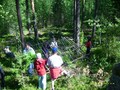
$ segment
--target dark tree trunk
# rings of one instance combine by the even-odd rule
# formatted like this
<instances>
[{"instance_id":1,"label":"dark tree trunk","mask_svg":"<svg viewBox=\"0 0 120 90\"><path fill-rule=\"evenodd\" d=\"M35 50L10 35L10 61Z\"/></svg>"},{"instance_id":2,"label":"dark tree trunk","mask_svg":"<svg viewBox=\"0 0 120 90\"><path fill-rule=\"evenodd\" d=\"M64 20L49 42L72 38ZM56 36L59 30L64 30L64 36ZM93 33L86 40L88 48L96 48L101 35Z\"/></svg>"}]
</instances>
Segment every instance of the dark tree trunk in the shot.
<instances>
[{"instance_id":1,"label":"dark tree trunk","mask_svg":"<svg viewBox=\"0 0 120 90\"><path fill-rule=\"evenodd\" d=\"M64 21L63 18L64 20L63 10L62 6L63 8L63 0L54 0L53 11L54 15L53 13L54 21L54 23L53 24L58 27L62 26Z\"/></svg>"},{"instance_id":2,"label":"dark tree trunk","mask_svg":"<svg viewBox=\"0 0 120 90\"><path fill-rule=\"evenodd\" d=\"M74 0L74 9L75 7L74 11L75 9L74 14L74 40L77 45L78 48L80 45L80 0Z\"/></svg>"},{"instance_id":3,"label":"dark tree trunk","mask_svg":"<svg viewBox=\"0 0 120 90\"><path fill-rule=\"evenodd\" d=\"M83 32L84 29L84 18L85 14L84 16L85 12L85 0L82 0L82 13L81 11L82 15L82 19L81 17L82 21L81 19L81 26Z\"/></svg>"},{"instance_id":4,"label":"dark tree trunk","mask_svg":"<svg viewBox=\"0 0 120 90\"><path fill-rule=\"evenodd\" d=\"M33 15L33 23L34 31L35 41L39 40L38 39L38 34L37 25L35 13L34 0L31 0L32 11Z\"/></svg>"},{"instance_id":5,"label":"dark tree trunk","mask_svg":"<svg viewBox=\"0 0 120 90\"><path fill-rule=\"evenodd\" d=\"M19 0L15 0L17 13L18 22L20 34L21 41L22 49L23 50L25 46L24 37L23 30L21 17L20 12L19 4Z\"/></svg>"},{"instance_id":6,"label":"dark tree trunk","mask_svg":"<svg viewBox=\"0 0 120 90\"><path fill-rule=\"evenodd\" d=\"M27 30L29 31L29 35L31 32L30 28L30 24L29 11L29 0L27 0L25 1L26 7L26 17L27 21L26 24Z\"/></svg>"},{"instance_id":7,"label":"dark tree trunk","mask_svg":"<svg viewBox=\"0 0 120 90\"><path fill-rule=\"evenodd\" d=\"M76 38L76 0L74 0L74 19L73 23L74 29L73 27L74 31L73 35L74 33L73 37L75 42L76 40L75 36Z\"/></svg>"},{"instance_id":8,"label":"dark tree trunk","mask_svg":"<svg viewBox=\"0 0 120 90\"><path fill-rule=\"evenodd\" d=\"M94 17L94 23L92 31L92 37L96 36L95 35L96 27L96 22L98 9L98 0L95 0L95 5L93 6L95 6L94 10L94 14L93 19Z\"/></svg>"}]
</instances>

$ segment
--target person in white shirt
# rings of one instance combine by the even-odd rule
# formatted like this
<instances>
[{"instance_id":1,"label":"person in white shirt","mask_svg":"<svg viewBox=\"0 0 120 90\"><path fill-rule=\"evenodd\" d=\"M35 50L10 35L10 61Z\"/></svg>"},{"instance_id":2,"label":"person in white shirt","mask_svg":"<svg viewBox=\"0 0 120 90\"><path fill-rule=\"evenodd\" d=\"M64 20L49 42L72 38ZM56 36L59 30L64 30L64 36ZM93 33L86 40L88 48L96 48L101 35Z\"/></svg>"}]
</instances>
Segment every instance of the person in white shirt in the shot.
<instances>
[{"instance_id":1,"label":"person in white shirt","mask_svg":"<svg viewBox=\"0 0 120 90\"><path fill-rule=\"evenodd\" d=\"M51 48L55 48L54 47L58 48L58 46L57 42L53 36L53 39L50 45Z\"/></svg>"},{"instance_id":2,"label":"person in white shirt","mask_svg":"<svg viewBox=\"0 0 120 90\"><path fill-rule=\"evenodd\" d=\"M36 54L35 53L34 49L29 45L31 44L26 43L26 46L23 52L25 54L30 54L28 53L32 54Z\"/></svg>"},{"instance_id":3,"label":"person in white shirt","mask_svg":"<svg viewBox=\"0 0 120 90\"><path fill-rule=\"evenodd\" d=\"M5 53L7 58L15 58L15 56L13 52L9 49L9 46L6 46L4 49L4 53Z\"/></svg>"},{"instance_id":4,"label":"person in white shirt","mask_svg":"<svg viewBox=\"0 0 120 90\"><path fill-rule=\"evenodd\" d=\"M63 63L63 61L61 57L61 55L60 57L57 53L57 48L53 47L55 48L52 48L52 51L53 55L48 58L47 65L49 66L50 70L50 74L52 82L52 90L54 90L54 81L60 76L64 73L65 75L66 73L66 71L61 68L63 67L61 67Z\"/></svg>"}]
</instances>

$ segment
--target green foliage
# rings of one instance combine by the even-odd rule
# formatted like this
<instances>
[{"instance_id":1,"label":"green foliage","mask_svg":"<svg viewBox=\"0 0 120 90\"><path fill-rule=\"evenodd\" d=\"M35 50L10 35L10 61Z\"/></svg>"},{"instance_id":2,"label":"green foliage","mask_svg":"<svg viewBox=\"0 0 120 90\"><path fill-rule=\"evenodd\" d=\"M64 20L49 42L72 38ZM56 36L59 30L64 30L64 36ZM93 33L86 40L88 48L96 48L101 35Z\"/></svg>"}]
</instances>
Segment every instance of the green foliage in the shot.
<instances>
[{"instance_id":1,"label":"green foliage","mask_svg":"<svg viewBox=\"0 0 120 90\"><path fill-rule=\"evenodd\" d=\"M93 14L94 6L94 1L96 0L88 0L90 1L85 1L85 11L86 9L85 15L87 16L86 19L91 18L92 18Z\"/></svg>"},{"instance_id":2,"label":"green foliage","mask_svg":"<svg viewBox=\"0 0 120 90\"><path fill-rule=\"evenodd\" d=\"M18 82L18 85L25 87L27 82L29 81L29 77L27 76L25 75L27 75L27 71L30 64L30 63L34 61L36 57L35 56L35 55L30 54L24 55L20 55L22 54L18 55L20 54L16 55L17 59L16 57L16 63L12 63L13 69L12 68L12 73L14 73L16 81Z\"/></svg>"},{"instance_id":3,"label":"green foliage","mask_svg":"<svg viewBox=\"0 0 120 90\"><path fill-rule=\"evenodd\" d=\"M106 31L105 32L101 34L104 34L101 36L102 40L101 44L99 44L98 43L97 48L94 48L92 53L93 55L91 59L92 61L90 62L93 62L96 67L100 67L103 68L108 71L112 68L112 65L119 62L120 60L119 61L120 53L119 55L120 45L118 36L117 32L118 33L119 28L118 28L119 26L113 24L110 24L107 28L102 31ZM117 24L119 25L119 23ZM97 39L97 37L95 38ZM95 40L97 41L99 40Z\"/></svg>"},{"instance_id":4,"label":"green foliage","mask_svg":"<svg viewBox=\"0 0 120 90\"><path fill-rule=\"evenodd\" d=\"M22 87L18 90L36 90L38 89L34 86L30 84L29 86L29 84L24 87Z\"/></svg>"}]
</instances>

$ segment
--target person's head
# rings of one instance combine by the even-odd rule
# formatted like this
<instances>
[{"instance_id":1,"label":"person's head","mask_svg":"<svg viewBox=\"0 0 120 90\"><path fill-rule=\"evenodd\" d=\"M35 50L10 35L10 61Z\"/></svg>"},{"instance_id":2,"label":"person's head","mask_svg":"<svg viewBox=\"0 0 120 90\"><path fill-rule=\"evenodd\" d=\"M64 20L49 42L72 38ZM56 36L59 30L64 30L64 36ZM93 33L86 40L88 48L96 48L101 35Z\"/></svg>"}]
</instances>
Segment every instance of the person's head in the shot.
<instances>
[{"instance_id":1,"label":"person's head","mask_svg":"<svg viewBox=\"0 0 120 90\"><path fill-rule=\"evenodd\" d=\"M42 58L41 53L37 53L36 56L38 58Z\"/></svg>"},{"instance_id":2,"label":"person's head","mask_svg":"<svg viewBox=\"0 0 120 90\"><path fill-rule=\"evenodd\" d=\"M87 37L88 41L91 41L91 36L89 34Z\"/></svg>"},{"instance_id":3,"label":"person's head","mask_svg":"<svg viewBox=\"0 0 120 90\"><path fill-rule=\"evenodd\" d=\"M30 44L28 43L26 43L26 48L29 49L30 48Z\"/></svg>"},{"instance_id":4,"label":"person's head","mask_svg":"<svg viewBox=\"0 0 120 90\"><path fill-rule=\"evenodd\" d=\"M52 52L53 54L57 53L58 49L55 47L52 48Z\"/></svg>"}]
</instances>

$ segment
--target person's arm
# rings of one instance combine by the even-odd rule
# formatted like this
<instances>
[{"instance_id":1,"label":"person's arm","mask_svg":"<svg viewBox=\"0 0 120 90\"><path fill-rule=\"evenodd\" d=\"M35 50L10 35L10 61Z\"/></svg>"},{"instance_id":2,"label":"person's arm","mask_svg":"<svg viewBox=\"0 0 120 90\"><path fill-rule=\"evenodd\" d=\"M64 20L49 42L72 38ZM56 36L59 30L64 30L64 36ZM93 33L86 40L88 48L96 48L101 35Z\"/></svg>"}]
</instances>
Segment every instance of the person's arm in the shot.
<instances>
[{"instance_id":1,"label":"person's arm","mask_svg":"<svg viewBox=\"0 0 120 90\"><path fill-rule=\"evenodd\" d=\"M49 59L47 61L47 66L50 67L51 65L51 63Z\"/></svg>"},{"instance_id":2,"label":"person's arm","mask_svg":"<svg viewBox=\"0 0 120 90\"><path fill-rule=\"evenodd\" d=\"M47 60L44 60L44 64L45 66L46 72L49 72L49 67L47 65Z\"/></svg>"}]
</instances>

